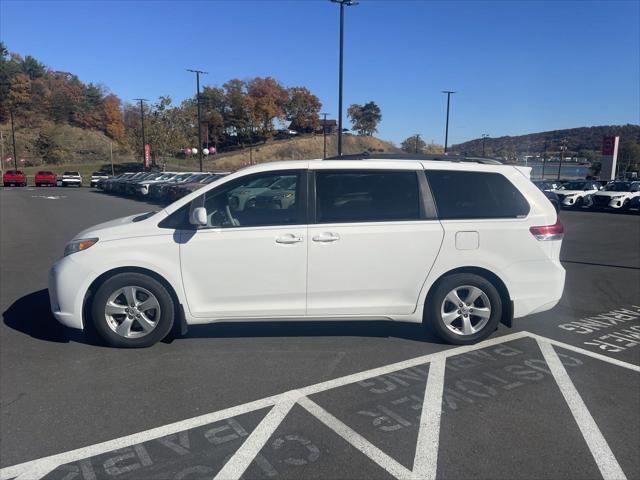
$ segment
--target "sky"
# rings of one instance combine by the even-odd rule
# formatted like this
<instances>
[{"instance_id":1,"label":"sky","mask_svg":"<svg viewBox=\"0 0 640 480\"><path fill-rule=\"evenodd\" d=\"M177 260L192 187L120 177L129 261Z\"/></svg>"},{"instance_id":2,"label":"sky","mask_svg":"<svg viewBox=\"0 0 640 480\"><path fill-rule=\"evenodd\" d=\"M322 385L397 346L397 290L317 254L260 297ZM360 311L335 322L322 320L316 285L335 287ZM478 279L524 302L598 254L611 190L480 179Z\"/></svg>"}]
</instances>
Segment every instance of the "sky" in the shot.
<instances>
[{"instance_id":1,"label":"sky","mask_svg":"<svg viewBox=\"0 0 640 480\"><path fill-rule=\"evenodd\" d=\"M359 4L345 9L345 39L344 112L349 104L376 101L383 113L377 136L397 143L418 132L427 142L444 143L446 97L441 90L453 90L448 143L453 144L487 135L494 137L594 125L640 123L640 0L606 1L515 0L481 1L359 0ZM112 1L33 1L0 0L0 38L11 52L34 56L52 69L74 72L85 82L100 83L125 101L140 97L152 99L168 94L176 103L195 94L195 78L186 68L205 70L203 85L220 85L229 79L271 75L286 86L306 86L321 99L324 111L337 118L339 7L326 0Z\"/></svg>"}]
</instances>

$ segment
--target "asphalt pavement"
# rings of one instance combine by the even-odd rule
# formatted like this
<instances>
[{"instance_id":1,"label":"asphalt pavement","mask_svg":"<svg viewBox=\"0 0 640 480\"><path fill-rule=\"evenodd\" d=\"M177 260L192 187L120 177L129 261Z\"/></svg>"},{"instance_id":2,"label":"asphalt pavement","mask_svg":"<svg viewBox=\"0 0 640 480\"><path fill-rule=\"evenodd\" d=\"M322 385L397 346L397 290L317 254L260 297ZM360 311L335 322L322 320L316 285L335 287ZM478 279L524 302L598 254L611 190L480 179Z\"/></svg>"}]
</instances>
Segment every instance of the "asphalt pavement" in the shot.
<instances>
[{"instance_id":1,"label":"asphalt pavement","mask_svg":"<svg viewBox=\"0 0 640 480\"><path fill-rule=\"evenodd\" d=\"M501 326L488 342L470 350L444 345L418 326L383 322L338 322L221 324L191 328L186 336L142 350L118 350L101 346L93 336L61 327L50 314L46 285L47 271L76 232L101 221L160 208L152 204L111 196L86 188L0 188L0 308L4 317L0 327L0 477L61 478L238 478L403 478L417 473L422 478L589 478L640 478L640 279L640 215L581 211L560 213L567 231L561 257L568 274L564 297L554 310L515 321L514 329ZM56 460L39 460L60 453Z\"/></svg>"}]
</instances>

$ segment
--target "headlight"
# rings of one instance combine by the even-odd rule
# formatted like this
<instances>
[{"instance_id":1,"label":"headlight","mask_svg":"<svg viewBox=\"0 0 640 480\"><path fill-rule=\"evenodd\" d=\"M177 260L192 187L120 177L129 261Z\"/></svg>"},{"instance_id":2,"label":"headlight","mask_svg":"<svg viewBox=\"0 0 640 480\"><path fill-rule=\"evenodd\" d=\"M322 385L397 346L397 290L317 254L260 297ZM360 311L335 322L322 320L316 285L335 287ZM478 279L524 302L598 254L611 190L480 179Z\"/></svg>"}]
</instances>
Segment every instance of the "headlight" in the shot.
<instances>
[{"instance_id":1,"label":"headlight","mask_svg":"<svg viewBox=\"0 0 640 480\"><path fill-rule=\"evenodd\" d=\"M64 256L66 256L89 248L98 242L98 238L90 238L88 239L84 239L74 240L68 243L65 248L64 252Z\"/></svg>"}]
</instances>

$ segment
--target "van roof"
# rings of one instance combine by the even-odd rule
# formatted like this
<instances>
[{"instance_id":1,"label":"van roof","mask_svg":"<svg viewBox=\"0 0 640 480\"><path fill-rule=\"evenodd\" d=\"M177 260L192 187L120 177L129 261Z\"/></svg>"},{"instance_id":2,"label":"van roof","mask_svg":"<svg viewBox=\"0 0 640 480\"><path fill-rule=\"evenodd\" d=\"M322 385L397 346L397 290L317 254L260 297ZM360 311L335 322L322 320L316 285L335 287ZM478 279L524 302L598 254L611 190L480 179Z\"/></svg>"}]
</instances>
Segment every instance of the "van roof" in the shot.
<instances>
[{"instance_id":1,"label":"van roof","mask_svg":"<svg viewBox=\"0 0 640 480\"><path fill-rule=\"evenodd\" d=\"M503 163L497 159L482 157L476 157L460 155L436 154L415 154L379 153L363 152L361 153L329 157L325 160L402 160L427 161L468 162L499 165Z\"/></svg>"}]
</instances>

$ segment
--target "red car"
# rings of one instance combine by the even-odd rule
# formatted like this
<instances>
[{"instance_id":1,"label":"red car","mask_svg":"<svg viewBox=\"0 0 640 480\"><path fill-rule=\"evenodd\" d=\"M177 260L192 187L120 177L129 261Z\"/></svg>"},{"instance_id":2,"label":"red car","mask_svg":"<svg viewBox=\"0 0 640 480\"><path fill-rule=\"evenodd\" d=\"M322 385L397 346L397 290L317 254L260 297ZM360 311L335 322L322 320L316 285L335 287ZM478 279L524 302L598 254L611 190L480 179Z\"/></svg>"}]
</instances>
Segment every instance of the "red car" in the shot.
<instances>
[{"instance_id":1,"label":"red car","mask_svg":"<svg viewBox=\"0 0 640 480\"><path fill-rule=\"evenodd\" d=\"M3 176L3 183L5 187L12 185L13 186L27 186L27 180L26 176L23 171L17 170L7 170Z\"/></svg>"},{"instance_id":2,"label":"red car","mask_svg":"<svg viewBox=\"0 0 640 480\"><path fill-rule=\"evenodd\" d=\"M44 186L56 186L57 182L57 178L56 174L50 171L38 171L35 176L35 187Z\"/></svg>"}]
</instances>

